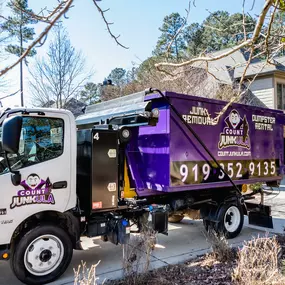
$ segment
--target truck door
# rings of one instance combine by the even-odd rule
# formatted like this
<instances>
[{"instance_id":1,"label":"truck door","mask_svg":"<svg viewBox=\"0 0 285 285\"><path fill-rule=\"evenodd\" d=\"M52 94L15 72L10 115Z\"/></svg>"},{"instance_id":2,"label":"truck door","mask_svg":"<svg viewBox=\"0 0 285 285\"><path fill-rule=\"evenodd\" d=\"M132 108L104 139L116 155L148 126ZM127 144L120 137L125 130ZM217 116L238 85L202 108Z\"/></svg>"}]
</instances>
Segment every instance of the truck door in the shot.
<instances>
[{"instance_id":1,"label":"truck door","mask_svg":"<svg viewBox=\"0 0 285 285\"><path fill-rule=\"evenodd\" d=\"M75 168L76 150L72 153L71 149L73 141L72 132L69 115L64 113L56 112L48 116L23 116L19 148L18 154L8 154L8 159L10 166L13 171L18 171L21 176L20 185L14 186L11 180L11 175L7 167L0 175L1 192L0 207L0 221L1 229L0 244L9 243L11 236L18 225L28 217L36 213L46 211L54 211L63 212L68 209L70 204L71 194L75 186L71 181L72 172Z\"/></svg>"}]
</instances>

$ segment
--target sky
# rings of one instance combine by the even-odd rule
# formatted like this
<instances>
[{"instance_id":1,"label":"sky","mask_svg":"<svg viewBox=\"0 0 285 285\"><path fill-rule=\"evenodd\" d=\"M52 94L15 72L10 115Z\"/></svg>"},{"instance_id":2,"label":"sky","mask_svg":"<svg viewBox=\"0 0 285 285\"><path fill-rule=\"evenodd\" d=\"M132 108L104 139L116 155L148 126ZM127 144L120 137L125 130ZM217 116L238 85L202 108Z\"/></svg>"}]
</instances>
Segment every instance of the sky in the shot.
<instances>
[{"instance_id":1,"label":"sky","mask_svg":"<svg viewBox=\"0 0 285 285\"><path fill-rule=\"evenodd\" d=\"M110 26L115 36L120 35L119 41L129 49L125 49L117 45L107 32L106 27L92 0L75 0L75 6L67 13L67 19L63 18L63 23L69 34L73 46L78 50L82 51L86 59L86 72L92 69L95 72L91 79L94 83L102 82L114 68L119 67L127 69L131 68L135 64L139 64L151 55L156 45L157 40L160 35L159 27L163 24L163 17L177 11L182 16L186 15L186 9L189 3L188 0L102 0L97 3L104 9L110 9L106 14L106 18L115 24ZM195 8L192 1L188 22L189 24L195 22L201 23L210 13L219 10L224 10L230 13L242 12L242 6L243 0L195 0ZM5 79L10 83L4 93L0 91L0 98L19 89L19 68L18 66L9 72ZM43 7L47 6L51 8L55 6L57 2L56 0L29 0L29 6L36 12L40 11ZM264 3L264 0L246 0L245 9L252 15L259 14ZM29 72L25 67L24 74L24 98L26 106L31 106L31 97L29 93ZM20 94L14 96L1 101L5 107L10 106L20 105ZM42 57L46 56L49 41L51 37L49 36L44 46L37 49L37 56ZM0 62L1 69L8 63L17 58L10 56L9 61ZM29 59L29 68L32 68L35 59ZM36 27L36 33L40 33L43 26ZM255 2L254 9L251 10L253 1ZM4 7L4 13L8 11Z\"/></svg>"}]
</instances>

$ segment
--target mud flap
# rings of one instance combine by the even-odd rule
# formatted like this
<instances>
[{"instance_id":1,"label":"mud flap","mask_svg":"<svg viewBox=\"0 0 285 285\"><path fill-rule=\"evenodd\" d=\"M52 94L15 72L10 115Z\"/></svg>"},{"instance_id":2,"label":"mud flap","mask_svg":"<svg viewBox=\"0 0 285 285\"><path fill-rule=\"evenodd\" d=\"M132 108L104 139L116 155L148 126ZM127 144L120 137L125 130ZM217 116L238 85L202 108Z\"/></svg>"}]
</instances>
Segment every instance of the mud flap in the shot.
<instances>
[{"instance_id":1,"label":"mud flap","mask_svg":"<svg viewBox=\"0 0 285 285\"><path fill-rule=\"evenodd\" d=\"M271 207L266 205L260 205L252 203L246 202L246 204L248 211L248 220L250 225L254 225L256 226L269 228L273 229L273 222L271 214Z\"/></svg>"}]
</instances>

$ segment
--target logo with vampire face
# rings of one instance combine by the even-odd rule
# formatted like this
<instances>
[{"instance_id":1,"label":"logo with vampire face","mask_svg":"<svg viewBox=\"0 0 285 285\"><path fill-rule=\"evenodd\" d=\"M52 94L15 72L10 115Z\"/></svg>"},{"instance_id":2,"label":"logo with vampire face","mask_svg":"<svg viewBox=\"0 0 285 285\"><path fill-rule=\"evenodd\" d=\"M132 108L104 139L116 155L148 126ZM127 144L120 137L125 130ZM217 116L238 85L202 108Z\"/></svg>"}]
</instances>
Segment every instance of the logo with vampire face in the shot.
<instances>
[{"instance_id":1,"label":"logo with vampire face","mask_svg":"<svg viewBox=\"0 0 285 285\"><path fill-rule=\"evenodd\" d=\"M238 126L241 121L240 115L239 114L236 110L232 110L228 118L229 123L230 123L232 128L236 129L237 125Z\"/></svg>"},{"instance_id":2,"label":"logo with vampire face","mask_svg":"<svg viewBox=\"0 0 285 285\"><path fill-rule=\"evenodd\" d=\"M226 126L223 130L223 131L220 135L220 139L218 145L219 149L236 146L248 149L250 149L249 128L248 122L245 114L243 118L242 118L237 110L233 109L230 113L225 119Z\"/></svg>"},{"instance_id":3,"label":"logo with vampire face","mask_svg":"<svg viewBox=\"0 0 285 285\"><path fill-rule=\"evenodd\" d=\"M52 184L49 178L45 180L41 179L38 174L32 173L24 180L20 184L23 188L22 190L18 190L17 196L13 197L10 207L12 209L16 207L20 207L25 205L40 204L55 204L54 197L52 193Z\"/></svg>"},{"instance_id":4,"label":"logo with vampire face","mask_svg":"<svg viewBox=\"0 0 285 285\"><path fill-rule=\"evenodd\" d=\"M32 189L36 189L38 185L39 185L41 181L40 177L36 174L30 174L27 178L26 180L26 184Z\"/></svg>"}]
</instances>

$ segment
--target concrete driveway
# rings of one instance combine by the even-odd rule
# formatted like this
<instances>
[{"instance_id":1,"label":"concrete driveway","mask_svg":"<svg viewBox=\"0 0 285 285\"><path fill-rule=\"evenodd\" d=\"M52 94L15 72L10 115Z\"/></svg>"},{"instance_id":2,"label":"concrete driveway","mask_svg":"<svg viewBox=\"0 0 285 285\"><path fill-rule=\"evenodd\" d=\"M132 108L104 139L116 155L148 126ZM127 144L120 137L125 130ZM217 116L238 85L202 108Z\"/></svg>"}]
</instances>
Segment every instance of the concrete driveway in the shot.
<instances>
[{"instance_id":1,"label":"concrete driveway","mask_svg":"<svg viewBox=\"0 0 285 285\"><path fill-rule=\"evenodd\" d=\"M179 224L170 224L168 236L158 235L157 246L152 255L150 269L152 269L169 264L173 264L185 261L197 256L201 255L209 251L210 246L207 242L203 233L203 228L202 221L193 221L189 219L185 219ZM84 246L91 249L84 251L75 251L71 264L63 276L55 282L50 283L54 285L72 285L74 277L73 269L78 267L81 261L85 261L88 267L101 261L97 268L97 276L101 282L107 279L114 279L122 276L122 258L123 252L121 246L116 246L112 244L103 242L98 238L93 240L89 239L83 240ZM285 224L285 205L285 191L279 194L276 192L266 198L267 203L273 205L274 225L274 229L267 229L249 226L245 216L245 225L240 235L236 238L229 241L233 246L240 245L244 240L248 240L255 236L263 236L267 233L265 231L283 233ZM9 264L5 262L0 262L0 284L18 285L22 283L17 280L13 275L10 269Z\"/></svg>"},{"instance_id":2,"label":"concrete driveway","mask_svg":"<svg viewBox=\"0 0 285 285\"><path fill-rule=\"evenodd\" d=\"M154 250L150 268L155 268L169 264L179 263L205 253L210 249L210 247L203 234L203 226L201 221L194 221L186 219L179 224L171 224L168 236L159 235L158 240L158 247ZM108 279L118 278L122 276L122 247L113 245L113 244L101 242L101 239L94 239L94 243L90 239L83 240L86 247L94 247L85 251L75 251L72 262L65 274L58 280L50 284L55 285L69 285L73 284L73 276L74 278L73 268L77 268L81 261L86 262L88 267L93 264L96 264L100 259L100 263L97 268L97 275L100 279L101 282ZM0 284L16 285L21 284L13 275L10 269L8 262L0 262ZM264 235L264 232L246 227L245 226L240 236L230 241L231 244L237 245L241 243L242 241L250 239L259 234Z\"/></svg>"}]
</instances>

